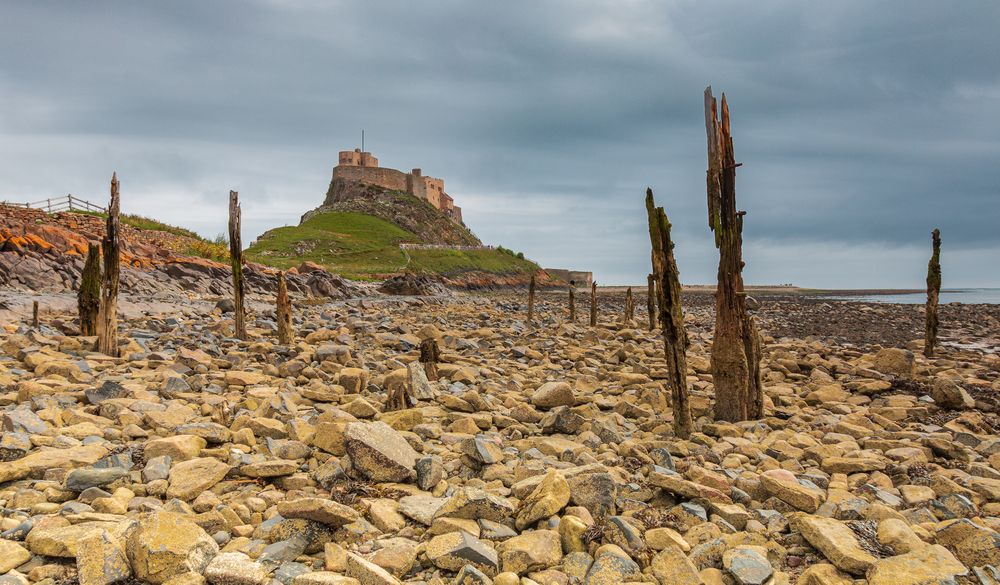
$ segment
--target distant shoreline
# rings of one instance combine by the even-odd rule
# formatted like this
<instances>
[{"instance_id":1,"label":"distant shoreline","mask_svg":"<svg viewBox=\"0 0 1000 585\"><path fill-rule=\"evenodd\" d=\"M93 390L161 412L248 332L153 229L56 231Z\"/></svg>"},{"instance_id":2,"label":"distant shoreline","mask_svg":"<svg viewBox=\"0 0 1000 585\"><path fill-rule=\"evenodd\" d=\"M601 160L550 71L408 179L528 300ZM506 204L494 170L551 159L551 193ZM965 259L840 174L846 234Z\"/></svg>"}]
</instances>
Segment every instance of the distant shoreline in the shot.
<instances>
[{"instance_id":1,"label":"distant shoreline","mask_svg":"<svg viewBox=\"0 0 1000 585\"><path fill-rule=\"evenodd\" d=\"M745 287L747 293L759 295L791 295L814 296L875 296L913 294L925 293L927 289L903 289L899 288L891 289L816 289L782 285L749 285ZM683 285L682 292L689 293L715 293L716 285L699 285ZM598 286L599 290L605 292L624 292L629 286L625 285ZM951 288L940 291L953 293L969 291L968 288ZM634 290L645 289L646 284L631 286Z\"/></svg>"}]
</instances>

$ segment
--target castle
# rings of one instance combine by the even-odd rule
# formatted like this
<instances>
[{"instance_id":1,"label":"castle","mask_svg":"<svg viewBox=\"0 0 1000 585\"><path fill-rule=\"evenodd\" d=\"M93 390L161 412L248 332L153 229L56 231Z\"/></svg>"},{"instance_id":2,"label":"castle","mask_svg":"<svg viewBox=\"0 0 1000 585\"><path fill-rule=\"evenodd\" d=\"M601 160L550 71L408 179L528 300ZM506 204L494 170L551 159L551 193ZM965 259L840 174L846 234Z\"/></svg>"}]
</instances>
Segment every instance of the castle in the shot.
<instances>
[{"instance_id":1,"label":"castle","mask_svg":"<svg viewBox=\"0 0 1000 585\"><path fill-rule=\"evenodd\" d=\"M462 215L461 208L455 205L452 197L445 192L443 179L423 175L420 168L414 168L409 174L390 168L379 167L378 159L369 152L363 152L357 148L352 151L339 151L338 165L333 169L333 181L340 179L379 186L388 189L402 191L429 202L432 206L441 211L457 223L462 224Z\"/></svg>"}]
</instances>

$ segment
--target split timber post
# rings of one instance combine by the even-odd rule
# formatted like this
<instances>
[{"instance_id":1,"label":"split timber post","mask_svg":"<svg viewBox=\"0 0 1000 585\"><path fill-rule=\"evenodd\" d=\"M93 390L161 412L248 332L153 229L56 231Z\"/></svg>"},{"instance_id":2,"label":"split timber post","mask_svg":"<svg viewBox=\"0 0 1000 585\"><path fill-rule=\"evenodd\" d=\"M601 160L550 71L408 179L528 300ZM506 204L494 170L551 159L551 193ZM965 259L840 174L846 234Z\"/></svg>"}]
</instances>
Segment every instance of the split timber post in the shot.
<instances>
[{"instance_id":1,"label":"split timber post","mask_svg":"<svg viewBox=\"0 0 1000 585\"><path fill-rule=\"evenodd\" d=\"M427 338L420 343L420 351L419 362L423 364L425 373L429 381L438 381L437 363L440 358L440 351L437 342L434 338Z\"/></svg>"},{"instance_id":2,"label":"split timber post","mask_svg":"<svg viewBox=\"0 0 1000 585\"><path fill-rule=\"evenodd\" d=\"M278 341L283 345L289 345L293 342L292 319L292 309L287 287L286 277L284 271L279 271L277 278L276 313Z\"/></svg>"},{"instance_id":3,"label":"split timber post","mask_svg":"<svg viewBox=\"0 0 1000 585\"><path fill-rule=\"evenodd\" d=\"M535 274L532 274L530 278L528 296L528 305L527 322L530 328L533 323L533 316L534 302L536 283Z\"/></svg>"},{"instance_id":4,"label":"split timber post","mask_svg":"<svg viewBox=\"0 0 1000 585\"><path fill-rule=\"evenodd\" d=\"M576 319L575 312L575 281L570 281L568 290L569 298L569 320L574 323Z\"/></svg>"},{"instance_id":5,"label":"split timber post","mask_svg":"<svg viewBox=\"0 0 1000 585\"><path fill-rule=\"evenodd\" d=\"M231 190L229 196L229 238L234 300L235 332L236 339L247 340L244 304L244 280L242 272L243 256L241 242L241 211L237 192Z\"/></svg>"},{"instance_id":6,"label":"split timber post","mask_svg":"<svg viewBox=\"0 0 1000 585\"><path fill-rule=\"evenodd\" d=\"M78 309L80 324L80 335L85 336L92 336L96 334L98 317L100 309L101 283L101 256L100 245L96 242L90 241L88 245L87 258L81 276L78 294Z\"/></svg>"},{"instance_id":7,"label":"split timber post","mask_svg":"<svg viewBox=\"0 0 1000 585\"><path fill-rule=\"evenodd\" d=\"M657 321L656 312L655 282L655 278L653 274L649 274L647 277L647 308L649 327L650 331L655 330Z\"/></svg>"},{"instance_id":8,"label":"split timber post","mask_svg":"<svg viewBox=\"0 0 1000 585\"><path fill-rule=\"evenodd\" d=\"M593 280L591 288L590 320L590 327L596 327L597 323L597 282Z\"/></svg>"},{"instance_id":9,"label":"split timber post","mask_svg":"<svg viewBox=\"0 0 1000 585\"><path fill-rule=\"evenodd\" d=\"M655 278L660 285L656 289L660 323L662 330L673 414L673 430L678 437L688 438L692 430L692 420L688 394L686 353L688 345L688 339L684 325L680 293L679 273L673 252L674 244L671 238L671 226L663 208L655 206L652 189L646 189L646 205L652 251L652 262Z\"/></svg>"},{"instance_id":10,"label":"split timber post","mask_svg":"<svg viewBox=\"0 0 1000 585\"><path fill-rule=\"evenodd\" d=\"M937 341L937 335L939 322L938 317L938 306L941 283L940 249L941 243L940 232L937 228L932 233L932 255L929 261L926 281L927 285L927 298L925 310L925 332L924 355L929 358L933 357Z\"/></svg>"},{"instance_id":11,"label":"split timber post","mask_svg":"<svg viewBox=\"0 0 1000 585\"><path fill-rule=\"evenodd\" d=\"M101 247L103 258L103 267L100 310L97 327L98 351L110 356L118 357L119 353L117 341L117 304L120 282L120 206L119 183L116 173L112 176L110 201L107 211L106 230Z\"/></svg>"},{"instance_id":12,"label":"split timber post","mask_svg":"<svg viewBox=\"0 0 1000 585\"><path fill-rule=\"evenodd\" d=\"M737 210L735 192L736 164L731 133L729 107L724 93L719 108L709 85L704 92L704 100L708 155L707 194L709 225L715 235L715 243L720 252L716 298L716 319L711 354L711 368L715 393L715 419L733 422L763 417L763 392L760 368L761 343L756 324L747 311L742 271L744 264L742 257L742 229L745 212Z\"/></svg>"},{"instance_id":13,"label":"split timber post","mask_svg":"<svg viewBox=\"0 0 1000 585\"><path fill-rule=\"evenodd\" d=\"M32 322L32 326L34 329L38 329L40 325L39 314L39 303L36 299L33 303Z\"/></svg>"}]
</instances>

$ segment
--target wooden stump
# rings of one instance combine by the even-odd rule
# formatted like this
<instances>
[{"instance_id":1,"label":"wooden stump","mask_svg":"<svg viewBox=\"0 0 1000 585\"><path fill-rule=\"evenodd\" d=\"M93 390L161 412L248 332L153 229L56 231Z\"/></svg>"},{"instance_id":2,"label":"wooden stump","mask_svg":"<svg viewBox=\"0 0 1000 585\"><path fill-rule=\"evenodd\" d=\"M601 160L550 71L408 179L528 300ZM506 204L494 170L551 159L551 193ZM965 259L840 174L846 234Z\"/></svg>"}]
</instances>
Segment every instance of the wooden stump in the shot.
<instances>
[{"instance_id":1,"label":"wooden stump","mask_svg":"<svg viewBox=\"0 0 1000 585\"><path fill-rule=\"evenodd\" d=\"M438 381L438 376L437 367L436 365L440 358L440 352L436 339L429 338L422 341L420 347L420 354L419 361L423 364L425 372L429 381Z\"/></svg>"},{"instance_id":2,"label":"wooden stump","mask_svg":"<svg viewBox=\"0 0 1000 585\"><path fill-rule=\"evenodd\" d=\"M720 252L716 298L716 319L711 354L711 368L716 397L714 414L718 420L737 421L762 418L763 414L763 393L760 368L760 339L756 324L747 311L742 271L744 264L742 257L742 229L745 212L737 209L735 195L736 164L731 133L729 108L724 93L721 102L721 122L716 101L709 86L705 91L705 112L708 152L707 188L709 224L715 235L716 246Z\"/></svg>"},{"instance_id":3,"label":"wooden stump","mask_svg":"<svg viewBox=\"0 0 1000 585\"><path fill-rule=\"evenodd\" d=\"M107 212L106 231L101 247L103 254L103 268L100 310L97 328L98 341L97 350L107 355L117 357L119 353L117 333L117 303L120 281L120 207L119 182L115 173L112 178L110 201Z\"/></svg>"},{"instance_id":4,"label":"wooden stump","mask_svg":"<svg viewBox=\"0 0 1000 585\"><path fill-rule=\"evenodd\" d=\"M80 335L85 336L91 336L96 335L98 318L101 300L101 269L100 265L101 259L100 245L96 242L89 242L86 261L82 272L78 295L78 311L80 323Z\"/></svg>"},{"instance_id":5,"label":"wooden stump","mask_svg":"<svg viewBox=\"0 0 1000 585\"><path fill-rule=\"evenodd\" d=\"M244 298L244 278L242 273L243 259L241 240L241 211L237 192L231 190L229 196L229 239L233 285L234 305L235 337L241 340L247 340L247 335L245 321Z\"/></svg>"},{"instance_id":6,"label":"wooden stump","mask_svg":"<svg viewBox=\"0 0 1000 585\"><path fill-rule=\"evenodd\" d=\"M576 321L575 304L575 283L571 281L568 289L569 303L569 319L572 323Z\"/></svg>"},{"instance_id":7,"label":"wooden stump","mask_svg":"<svg viewBox=\"0 0 1000 585\"><path fill-rule=\"evenodd\" d=\"M535 274L532 274L530 278L528 296L527 322L529 326L533 326L533 317L536 283Z\"/></svg>"},{"instance_id":8,"label":"wooden stump","mask_svg":"<svg viewBox=\"0 0 1000 585\"><path fill-rule=\"evenodd\" d=\"M32 326L34 329L38 329L40 325L39 314L39 303L36 299L33 303L32 322Z\"/></svg>"},{"instance_id":9,"label":"wooden stump","mask_svg":"<svg viewBox=\"0 0 1000 585\"><path fill-rule=\"evenodd\" d=\"M597 323L597 285L596 281L592 282L591 291L590 318L590 327L596 327Z\"/></svg>"},{"instance_id":10,"label":"wooden stump","mask_svg":"<svg viewBox=\"0 0 1000 585\"><path fill-rule=\"evenodd\" d=\"M624 319L623 324L626 324L632 321L634 317L634 300L631 286L628 287L626 293L624 309Z\"/></svg>"},{"instance_id":11,"label":"wooden stump","mask_svg":"<svg viewBox=\"0 0 1000 585\"><path fill-rule=\"evenodd\" d=\"M688 338L684 327L683 312L681 304L679 274L673 252L674 245L671 238L671 226L663 208L655 206L652 190L647 188L646 205L652 251L653 276L659 284L656 290L659 319L662 330L673 414L673 430L678 437L689 438L693 426L690 408L687 381L686 351L688 346Z\"/></svg>"},{"instance_id":12,"label":"wooden stump","mask_svg":"<svg viewBox=\"0 0 1000 585\"><path fill-rule=\"evenodd\" d=\"M650 331L655 330L657 324L656 307L655 276L652 274L647 275L647 308L649 328Z\"/></svg>"},{"instance_id":13,"label":"wooden stump","mask_svg":"<svg viewBox=\"0 0 1000 585\"><path fill-rule=\"evenodd\" d=\"M940 232L937 228L932 231L932 255L929 261L926 281L927 285L927 300L925 308L925 333L924 356L933 357L936 347L939 322L938 317L938 307L941 282L940 249L941 243Z\"/></svg>"},{"instance_id":14,"label":"wooden stump","mask_svg":"<svg viewBox=\"0 0 1000 585\"><path fill-rule=\"evenodd\" d=\"M277 279L276 313L278 342L283 345L290 345L293 341L294 335L292 327L292 308L288 292L285 272L279 271Z\"/></svg>"}]
</instances>

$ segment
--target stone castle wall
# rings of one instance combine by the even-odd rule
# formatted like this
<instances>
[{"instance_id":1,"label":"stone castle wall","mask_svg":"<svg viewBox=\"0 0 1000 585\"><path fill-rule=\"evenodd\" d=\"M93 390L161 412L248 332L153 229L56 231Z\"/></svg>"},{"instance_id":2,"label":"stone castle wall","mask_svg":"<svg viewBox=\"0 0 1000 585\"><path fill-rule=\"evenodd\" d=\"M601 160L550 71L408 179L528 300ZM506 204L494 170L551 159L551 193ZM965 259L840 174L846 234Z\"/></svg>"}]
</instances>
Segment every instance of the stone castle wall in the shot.
<instances>
[{"instance_id":1,"label":"stone castle wall","mask_svg":"<svg viewBox=\"0 0 1000 585\"><path fill-rule=\"evenodd\" d=\"M446 193L443 179L423 175L421 169L415 167L410 174L393 169L378 166L378 160L369 152L364 152L356 149L352 151L340 151L338 158L338 164L333 170L333 180L340 179L374 185L387 189L402 191L428 201L432 206L441 211L457 223L462 223L462 215L461 208L454 205L454 199Z\"/></svg>"},{"instance_id":2,"label":"stone castle wall","mask_svg":"<svg viewBox=\"0 0 1000 585\"><path fill-rule=\"evenodd\" d=\"M408 174L394 169L379 167L367 167L339 165L333 169L333 179L339 178L359 182L363 182L379 186L388 189L408 192Z\"/></svg>"}]
</instances>

